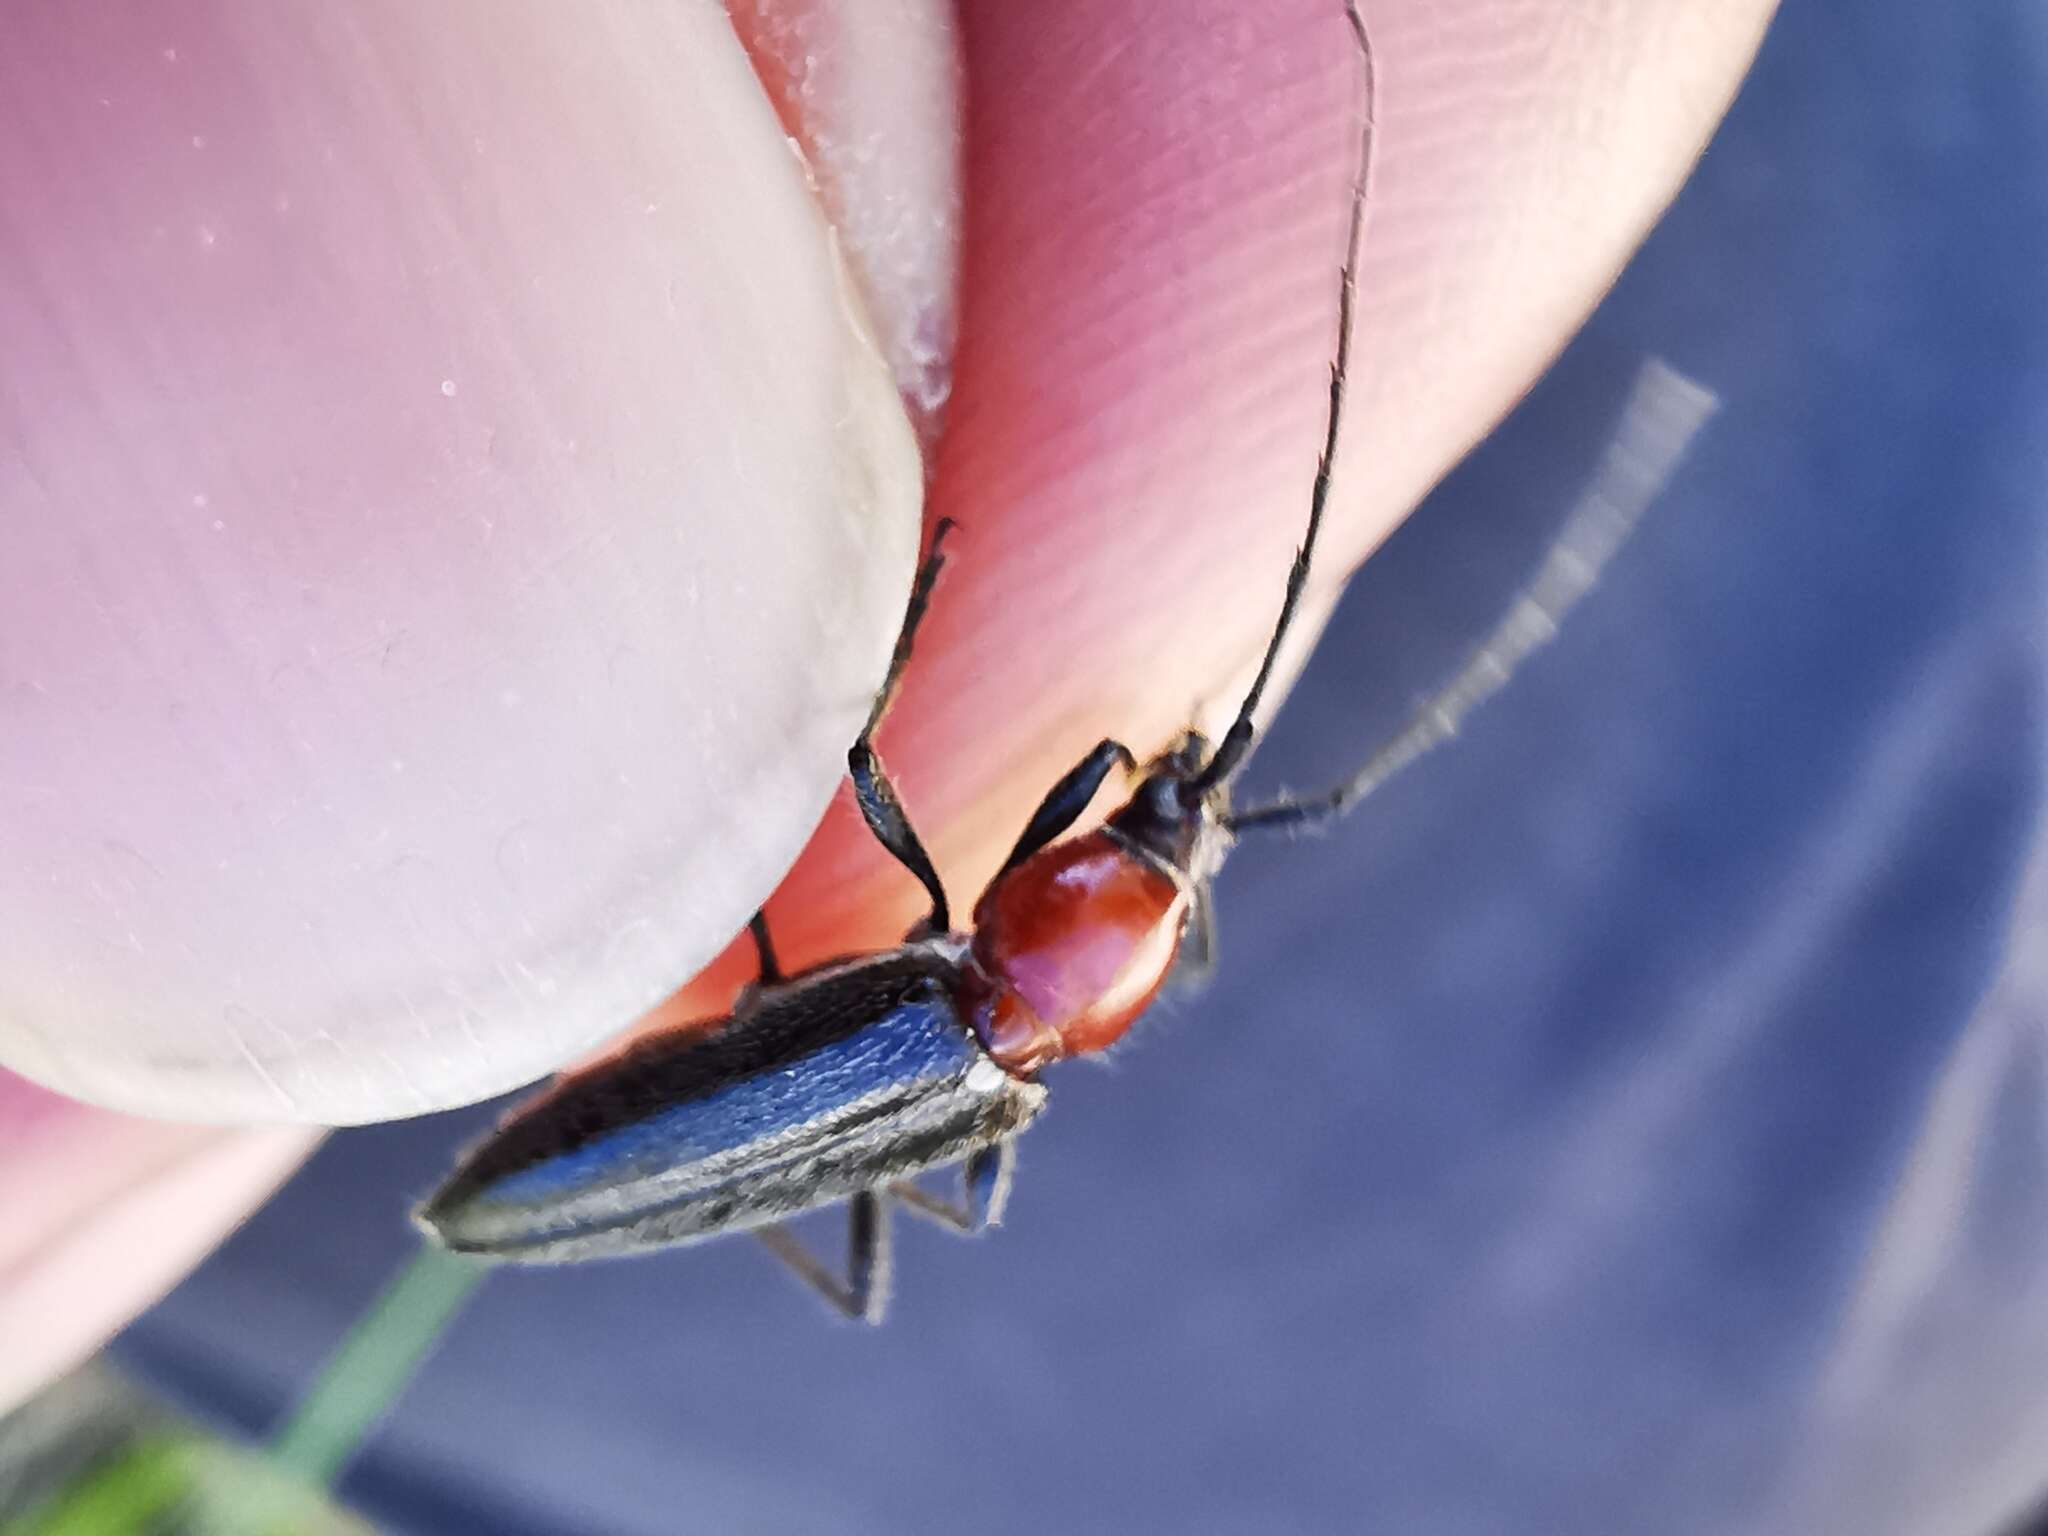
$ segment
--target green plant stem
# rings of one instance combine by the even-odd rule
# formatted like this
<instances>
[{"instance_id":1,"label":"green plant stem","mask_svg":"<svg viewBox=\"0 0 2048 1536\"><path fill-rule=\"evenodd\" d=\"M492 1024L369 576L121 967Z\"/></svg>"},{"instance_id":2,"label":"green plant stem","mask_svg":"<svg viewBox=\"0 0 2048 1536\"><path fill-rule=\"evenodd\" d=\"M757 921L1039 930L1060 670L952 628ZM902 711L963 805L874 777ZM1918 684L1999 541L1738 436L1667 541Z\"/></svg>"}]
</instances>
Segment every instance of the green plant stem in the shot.
<instances>
[{"instance_id":1,"label":"green plant stem","mask_svg":"<svg viewBox=\"0 0 2048 1536\"><path fill-rule=\"evenodd\" d=\"M485 1272L486 1267L424 1244L347 1334L270 1448L273 1462L292 1476L320 1487L330 1487L374 1426L391 1408Z\"/></svg>"}]
</instances>

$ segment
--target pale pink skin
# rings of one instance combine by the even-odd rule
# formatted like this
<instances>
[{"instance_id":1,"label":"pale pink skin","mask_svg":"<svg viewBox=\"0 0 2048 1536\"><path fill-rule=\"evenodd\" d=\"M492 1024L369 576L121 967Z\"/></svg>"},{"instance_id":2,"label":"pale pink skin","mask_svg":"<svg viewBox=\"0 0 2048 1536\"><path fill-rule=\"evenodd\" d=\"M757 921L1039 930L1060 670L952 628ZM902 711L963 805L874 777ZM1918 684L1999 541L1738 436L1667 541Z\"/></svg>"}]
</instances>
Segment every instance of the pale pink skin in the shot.
<instances>
[{"instance_id":1,"label":"pale pink skin","mask_svg":"<svg viewBox=\"0 0 2048 1536\"><path fill-rule=\"evenodd\" d=\"M927 513L959 520L953 561L883 744L917 822L964 907L1048 781L1105 733L1147 752L1226 705L1267 630L1314 466L1356 104L1356 67L1331 0L1192 0L1187 4L751 0L735 7L776 105L716 13L691 5L564 14L539 0L276 10L200 0L135 9L108 1L42 9L0 57L14 131L0 150L0 891L0 1061L74 1094L145 1115L311 1125L407 1115L505 1090L596 1046L692 971L703 975L648 1022L718 1012L745 966L726 941L802 852L769 908L792 961L891 940L920 902L841 805L811 837L892 638L919 528L920 460L952 381ZM1684 176L1757 46L1769 0L1376 0L1377 131L1351 399L1318 603L1509 405L1593 303ZM216 1131L124 1118L0 1077L0 1403L83 1353L205 1250L311 1143L308 1129ZM783 132L810 144L816 200Z\"/></svg>"}]
</instances>

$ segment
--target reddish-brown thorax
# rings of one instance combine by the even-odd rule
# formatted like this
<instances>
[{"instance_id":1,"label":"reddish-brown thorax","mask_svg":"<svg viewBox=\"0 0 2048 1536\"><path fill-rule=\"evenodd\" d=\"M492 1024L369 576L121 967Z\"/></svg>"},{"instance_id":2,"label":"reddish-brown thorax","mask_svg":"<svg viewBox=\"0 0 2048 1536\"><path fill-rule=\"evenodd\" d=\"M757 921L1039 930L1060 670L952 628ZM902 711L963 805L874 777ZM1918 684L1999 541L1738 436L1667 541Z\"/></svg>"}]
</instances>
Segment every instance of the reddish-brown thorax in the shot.
<instances>
[{"instance_id":1,"label":"reddish-brown thorax","mask_svg":"<svg viewBox=\"0 0 2048 1536\"><path fill-rule=\"evenodd\" d=\"M983 1044L1004 1069L1023 1076L1065 1056L1103 1049L1118 1039L1155 996L1174 962L1188 906L1188 891L1169 871L1100 830L1042 850L992 882L975 907L967 1012Z\"/></svg>"}]
</instances>

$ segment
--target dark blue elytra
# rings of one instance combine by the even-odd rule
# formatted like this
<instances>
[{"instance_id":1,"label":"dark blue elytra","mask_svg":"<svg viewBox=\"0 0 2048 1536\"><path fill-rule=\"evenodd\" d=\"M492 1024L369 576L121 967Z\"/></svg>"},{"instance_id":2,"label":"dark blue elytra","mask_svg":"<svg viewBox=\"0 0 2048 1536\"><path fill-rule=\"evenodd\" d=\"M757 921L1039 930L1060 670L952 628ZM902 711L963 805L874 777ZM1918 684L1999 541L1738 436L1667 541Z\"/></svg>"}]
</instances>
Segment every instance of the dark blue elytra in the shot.
<instances>
[{"instance_id":1,"label":"dark blue elytra","mask_svg":"<svg viewBox=\"0 0 2048 1536\"><path fill-rule=\"evenodd\" d=\"M430 1234L455 1251L526 1262L566 1261L642 1251L730 1231L756 1228L965 1158L1014 1134L1039 1113L1046 1090L1005 1073L984 1051L955 1004L961 968L957 945L934 938L884 954L820 968L766 989L715 1031L655 1037L560 1081L478 1146L417 1215Z\"/></svg>"}]
</instances>

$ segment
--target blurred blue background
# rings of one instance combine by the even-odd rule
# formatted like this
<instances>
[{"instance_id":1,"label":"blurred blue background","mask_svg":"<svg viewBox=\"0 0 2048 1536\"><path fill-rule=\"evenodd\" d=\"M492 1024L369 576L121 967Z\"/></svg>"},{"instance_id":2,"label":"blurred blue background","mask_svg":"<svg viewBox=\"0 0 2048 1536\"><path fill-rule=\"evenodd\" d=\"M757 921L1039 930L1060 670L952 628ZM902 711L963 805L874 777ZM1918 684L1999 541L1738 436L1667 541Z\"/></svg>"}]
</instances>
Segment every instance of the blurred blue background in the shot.
<instances>
[{"instance_id":1,"label":"blurred blue background","mask_svg":"<svg viewBox=\"0 0 2048 1536\"><path fill-rule=\"evenodd\" d=\"M980 1243L902 1225L895 1318L879 1333L835 1326L750 1244L726 1243L653 1261L494 1277L344 1486L347 1497L399 1532L1544 1531L1987 1533L2009 1527L2048 1483L2048 869L2042 857L2048 452L2048 9L2026 0L1935 6L1789 7L1706 162L1625 278L1544 384L1360 578L1252 774L1253 788L1334 779L1448 672L1530 571L1602 452L1639 364L1654 354L1719 393L1724 407L1598 592L1467 733L1327 840L1246 847L1221 882L1222 968L1208 993L1163 1010L1109 1069L1062 1071L1049 1118L1026 1139L1007 1229ZM399 1214L488 1112L339 1135L285 1194L118 1344L121 1359L184 1402L251 1435L269 1429L412 1243Z\"/></svg>"}]
</instances>

